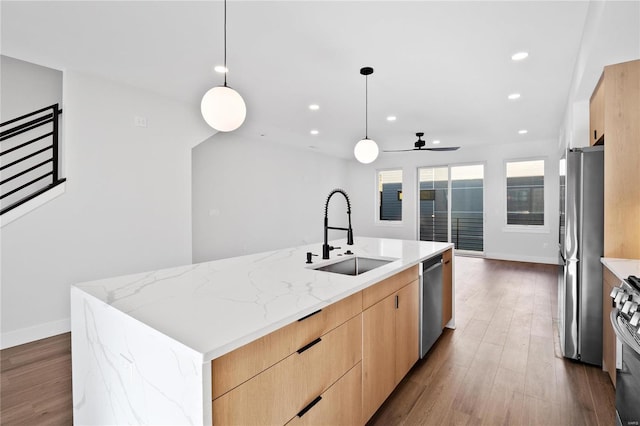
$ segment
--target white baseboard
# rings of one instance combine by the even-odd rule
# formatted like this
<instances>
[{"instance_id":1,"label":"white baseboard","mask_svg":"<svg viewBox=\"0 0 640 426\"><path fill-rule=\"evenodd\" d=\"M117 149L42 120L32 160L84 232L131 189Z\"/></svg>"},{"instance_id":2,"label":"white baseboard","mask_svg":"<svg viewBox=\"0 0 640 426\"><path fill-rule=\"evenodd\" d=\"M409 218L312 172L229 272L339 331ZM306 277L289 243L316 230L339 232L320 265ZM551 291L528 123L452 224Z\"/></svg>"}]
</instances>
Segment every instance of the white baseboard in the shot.
<instances>
[{"instance_id":1,"label":"white baseboard","mask_svg":"<svg viewBox=\"0 0 640 426\"><path fill-rule=\"evenodd\" d=\"M49 337L68 332L70 331L70 319L68 318L62 320L54 321L25 328L3 333L0 336L0 349L5 349Z\"/></svg>"},{"instance_id":2,"label":"white baseboard","mask_svg":"<svg viewBox=\"0 0 640 426\"><path fill-rule=\"evenodd\" d=\"M520 255L515 254L495 253L489 253L485 253L485 258L489 259L502 260L536 263L550 264L554 265L558 265L558 257L543 257Z\"/></svg>"}]
</instances>

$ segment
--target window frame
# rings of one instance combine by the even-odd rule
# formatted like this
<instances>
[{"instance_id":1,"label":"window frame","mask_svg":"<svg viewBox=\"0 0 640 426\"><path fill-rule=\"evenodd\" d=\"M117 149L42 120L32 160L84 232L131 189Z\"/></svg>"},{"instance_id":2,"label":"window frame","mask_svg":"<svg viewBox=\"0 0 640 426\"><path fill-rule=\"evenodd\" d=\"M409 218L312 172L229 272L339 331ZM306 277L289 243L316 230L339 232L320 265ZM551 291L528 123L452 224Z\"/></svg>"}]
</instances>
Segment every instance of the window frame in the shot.
<instances>
[{"instance_id":1,"label":"window frame","mask_svg":"<svg viewBox=\"0 0 640 426\"><path fill-rule=\"evenodd\" d=\"M512 158L504 159L502 171L502 200L504 204L503 209L503 232L543 233L550 233L549 222L550 218L549 211L549 191L547 179L549 174L549 157L545 156L534 156L536 157ZM543 225L508 224L508 203L507 199L508 195L507 180L507 166L509 163L526 162L530 162L533 161L543 161Z\"/></svg>"},{"instance_id":2,"label":"window frame","mask_svg":"<svg viewBox=\"0 0 640 426\"><path fill-rule=\"evenodd\" d=\"M402 176L400 191L404 192L405 180L405 170L401 167L392 167L386 168L376 169L375 176L375 217L374 222L376 226L403 226L404 213L406 209L404 205L404 197L400 200L401 206L401 220L384 220L380 218L380 209L381 203L379 187L380 183L380 176L381 172L394 171L400 171Z\"/></svg>"}]
</instances>

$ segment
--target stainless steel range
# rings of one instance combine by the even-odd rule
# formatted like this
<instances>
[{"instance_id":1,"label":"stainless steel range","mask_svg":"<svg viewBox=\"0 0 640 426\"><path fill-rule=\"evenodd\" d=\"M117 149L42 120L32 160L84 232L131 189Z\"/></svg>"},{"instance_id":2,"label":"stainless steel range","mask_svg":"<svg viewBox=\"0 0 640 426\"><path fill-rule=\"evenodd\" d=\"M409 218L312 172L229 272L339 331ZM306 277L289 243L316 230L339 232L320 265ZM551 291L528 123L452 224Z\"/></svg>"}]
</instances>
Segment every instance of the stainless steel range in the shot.
<instances>
[{"instance_id":1,"label":"stainless steel range","mask_svg":"<svg viewBox=\"0 0 640 426\"><path fill-rule=\"evenodd\" d=\"M634 425L640 425L640 279L634 276L630 276L620 284L620 286L613 289L610 295L615 306L611 313L611 322L618 341L622 345L621 358L619 351L616 363L616 402L617 424L625 426Z\"/></svg>"}]
</instances>

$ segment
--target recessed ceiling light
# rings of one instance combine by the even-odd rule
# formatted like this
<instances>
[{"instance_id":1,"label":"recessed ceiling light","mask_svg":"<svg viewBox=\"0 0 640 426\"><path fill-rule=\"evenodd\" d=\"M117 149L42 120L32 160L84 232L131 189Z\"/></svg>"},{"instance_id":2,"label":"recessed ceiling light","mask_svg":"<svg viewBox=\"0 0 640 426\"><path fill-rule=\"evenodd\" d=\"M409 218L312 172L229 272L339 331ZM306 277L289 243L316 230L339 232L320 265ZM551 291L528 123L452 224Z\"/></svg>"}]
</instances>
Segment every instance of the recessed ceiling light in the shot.
<instances>
[{"instance_id":1,"label":"recessed ceiling light","mask_svg":"<svg viewBox=\"0 0 640 426\"><path fill-rule=\"evenodd\" d=\"M440 140L433 140L432 143L435 144L440 144Z\"/></svg>"},{"instance_id":2,"label":"recessed ceiling light","mask_svg":"<svg viewBox=\"0 0 640 426\"><path fill-rule=\"evenodd\" d=\"M518 93L511 93L513 94L509 94L508 97L509 100L515 100L520 98L522 96Z\"/></svg>"},{"instance_id":3,"label":"recessed ceiling light","mask_svg":"<svg viewBox=\"0 0 640 426\"><path fill-rule=\"evenodd\" d=\"M214 67L214 70L219 73L227 73L229 69L222 65L218 65Z\"/></svg>"},{"instance_id":4,"label":"recessed ceiling light","mask_svg":"<svg viewBox=\"0 0 640 426\"><path fill-rule=\"evenodd\" d=\"M522 129L517 132L522 135L529 133L528 132L528 130L524 129Z\"/></svg>"},{"instance_id":5,"label":"recessed ceiling light","mask_svg":"<svg viewBox=\"0 0 640 426\"><path fill-rule=\"evenodd\" d=\"M311 104L310 106L309 104L309 109L315 111L315 110L319 110L319 105L315 104Z\"/></svg>"},{"instance_id":6,"label":"recessed ceiling light","mask_svg":"<svg viewBox=\"0 0 640 426\"><path fill-rule=\"evenodd\" d=\"M522 51L524 52L518 52L512 55L511 58L514 61L519 61L524 59L528 57L528 52L526 52Z\"/></svg>"},{"instance_id":7,"label":"recessed ceiling light","mask_svg":"<svg viewBox=\"0 0 640 426\"><path fill-rule=\"evenodd\" d=\"M386 120L392 122L397 120L397 118L398 117L390 115L392 116L387 116Z\"/></svg>"},{"instance_id":8,"label":"recessed ceiling light","mask_svg":"<svg viewBox=\"0 0 640 426\"><path fill-rule=\"evenodd\" d=\"M318 135L319 133L319 131L315 129L314 129L310 131L310 134L313 135Z\"/></svg>"}]
</instances>

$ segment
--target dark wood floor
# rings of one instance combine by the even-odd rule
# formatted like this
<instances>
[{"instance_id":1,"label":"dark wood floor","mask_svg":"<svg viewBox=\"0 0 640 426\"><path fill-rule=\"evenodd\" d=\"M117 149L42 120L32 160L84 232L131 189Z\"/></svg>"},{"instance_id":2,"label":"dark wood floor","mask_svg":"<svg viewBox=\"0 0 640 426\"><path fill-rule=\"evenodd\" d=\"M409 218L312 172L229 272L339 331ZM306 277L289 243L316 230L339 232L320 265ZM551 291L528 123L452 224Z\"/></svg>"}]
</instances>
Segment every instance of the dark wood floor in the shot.
<instances>
[{"instance_id":1,"label":"dark wood floor","mask_svg":"<svg viewBox=\"0 0 640 426\"><path fill-rule=\"evenodd\" d=\"M613 425L615 412L614 390L607 375L598 368L565 360L559 353L556 322L556 268L552 266L456 257L456 330L446 330L424 360L419 361L369 423L373 425L439 425L448 424L525 425ZM69 333L1 351L0 378L0 424L5 425L72 425L70 336Z\"/></svg>"},{"instance_id":2,"label":"dark wood floor","mask_svg":"<svg viewBox=\"0 0 640 426\"><path fill-rule=\"evenodd\" d=\"M72 425L71 355L70 332L61 335L0 351L0 425Z\"/></svg>"},{"instance_id":3,"label":"dark wood floor","mask_svg":"<svg viewBox=\"0 0 640 426\"><path fill-rule=\"evenodd\" d=\"M557 266L487 260L457 256L456 263L456 330L447 329L424 359L418 362L372 419L370 425L440 425L451 424L492 425L615 425L615 392L608 376L600 368L570 361L561 356L557 328Z\"/></svg>"}]
</instances>

